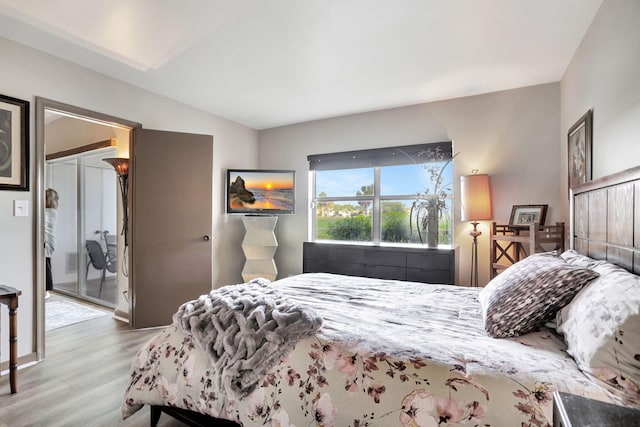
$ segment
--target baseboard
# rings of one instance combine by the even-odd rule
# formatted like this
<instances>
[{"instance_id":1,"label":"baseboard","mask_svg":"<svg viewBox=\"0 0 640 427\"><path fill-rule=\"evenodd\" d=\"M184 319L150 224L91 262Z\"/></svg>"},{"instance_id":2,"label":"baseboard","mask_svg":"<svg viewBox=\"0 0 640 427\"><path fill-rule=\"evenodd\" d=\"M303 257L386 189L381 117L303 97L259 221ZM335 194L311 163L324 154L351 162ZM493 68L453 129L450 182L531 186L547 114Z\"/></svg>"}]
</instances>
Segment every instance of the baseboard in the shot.
<instances>
[{"instance_id":1,"label":"baseboard","mask_svg":"<svg viewBox=\"0 0 640 427\"><path fill-rule=\"evenodd\" d=\"M129 313L121 311L116 309L113 316L115 319L126 323L129 323Z\"/></svg>"},{"instance_id":2,"label":"baseboard","mask_svg":"<svg viewBox=\"0 0 640 427\"><path fill-rule=\"evenodd\" d=\"M29 354L18 357L18 370L31 365L37 361L37 356L35 352ZM3 375L8 374L9 366L9 361L7 360L0 363L0 371Z\"/></svg>"}]
</instances>

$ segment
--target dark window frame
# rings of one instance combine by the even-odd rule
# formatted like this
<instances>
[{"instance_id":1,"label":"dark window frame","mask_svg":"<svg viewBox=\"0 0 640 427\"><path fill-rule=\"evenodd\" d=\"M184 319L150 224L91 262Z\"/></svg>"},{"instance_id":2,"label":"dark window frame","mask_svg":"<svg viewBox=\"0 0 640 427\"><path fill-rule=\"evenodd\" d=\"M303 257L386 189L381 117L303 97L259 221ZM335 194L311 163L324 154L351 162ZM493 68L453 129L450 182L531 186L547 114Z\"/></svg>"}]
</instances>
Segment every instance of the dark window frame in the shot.
<instances>
[{"instance_id":1,"label":"dark window frame","mask_svg":"<svg viewBox=\"0 0 640 427\"><path fill-rule=\"evenodd\" d=\"M311 241L317 241L317 206L321 203L361 201L369 201L371 205L371 216L372 220L371 241L364 241L364 243L379 244L388 244L381 241L382 227L381 223L382 213L382 202L393 201L415 200L416 194L407 194L381 195L380 180L380 168L388 166L415 164L426 164L436 162L444 162L453 159L453 141L442 141L444 142L429 143L401 146L314 155L308 155L309 166L310 196L309 237ZM316 195L316 171L326 171L350 169L357 169L359 168L373 168L374 181L373 185L374 190L372 195L352 196L329 196L321 197ZM450 218L451 244L453 244L453 216L451 211ZM448 198L453 211L453 193ZM336 242L353 242L341 240Z\"/></svg>"}]
</instances>

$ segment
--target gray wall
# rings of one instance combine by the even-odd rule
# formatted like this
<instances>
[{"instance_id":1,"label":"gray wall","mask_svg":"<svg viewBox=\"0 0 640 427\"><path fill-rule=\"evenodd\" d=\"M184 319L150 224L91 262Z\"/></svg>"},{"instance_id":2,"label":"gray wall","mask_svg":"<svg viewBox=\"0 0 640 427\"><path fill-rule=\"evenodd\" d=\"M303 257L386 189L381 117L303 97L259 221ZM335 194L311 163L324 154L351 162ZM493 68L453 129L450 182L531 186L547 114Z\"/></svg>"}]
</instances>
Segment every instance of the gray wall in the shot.
<instances>
[{"instance_id":1,"label":"gray wall","mask_svg":"<svg viewBox=\"0 0 640 427\"><path fill-rule=\"evenodd\" d=\"M35 97L39 96L140 123L146 128L214 135L214 184L213 219L214 271L213 284L235 283L241 279L242 259L241 244L243 229L239 219L224 216L224 173L227 167L257 167L257 132L253 129L151 93L16 43L0 38L0 67L2 71L0 82L0 94L31 101L30 151L31 155L30 192L0 191L0 283L11 285L22 291L18 316L19 337L18 356L29 355L34 347L33 335L34 325L34 227L35 149ZM14 217L11 211L15 199L29 201L29 217ZM0 339L3 344L8 342L7 328L2 328ZM0 314L6 322L7 310L3 305ZM2 351L2 361L7 360L9 353Z\"/></svg>"},{"instance_id":2,"label":"gray wall","mask_svg":"<svg viewBox=\"0 0 640 427\"><path fill-rule=\"evenodd\" d=\"M294 168L298 171L297 214L292 217L281 217L277 233L280 245L276 258L281 277L301 272L301 243L307 239L307 155L320 153L452 139L456 150L461 152L455 163L456 179L476 168L491 175L494 217L497 222L507 221L512 204L548 203L550 207L548 222L561 221L569 222L567 178L567 131L589 108L594 110L593 153L593 178L599 177L639 165L640 155L640 24L640 3L636 0L605 0L593 21L560 83L434 103L336 118L261 131L259 135L260 167ZM458 221L455 226L455 240L461 251L459 283L468 283L470 250L469 226ZM480 242L480 283L488 279L488 223L482 223Z\"/></svg>"},{"instance_id":3,"label":"gray wall","mask_svg":"<svg viewBox=\"0 0 640 427\"><path fill-rule=\"evenodd\" d=\"M640 165L640 0L605 0L580 45L561 82L561 132L563 165L567 164L567 131L588 109L593 109L593 179ZM567 176L563 174L564 186L565 192Z\"/></svg>"},{"instance_id":4,"label":"gray wall","mask_svg":"<svg viewBox=\"0 0 640 427\"><path fill-rule=\"evenodd\" d=\"M308 167L306 155L332 152L450 140L454 142L454 151L460 153L454 163L454 183L456 205L459 205L459 176L470 174L473 168L490 175L493 197L494 220L503 223L508 221L512 206L518 204L549 204L548 222L565 219L560 215L564 201L560 188L564 171L560 161L558 148L560 89L558 82L520 89L335 118L265 130L259 133L259 158L261 168L292 168L297 170L296 216L281 216L277 230L279 244L276 259L280 277L300 273L302 269L302 242L307 239L307 213L309 201L307 195ZM459 246L459 284L469 284L471 240L469 223L460 223L460 214L458 210L453 214L456 219L454 235L455 244ZM489 276L489 222L485 221L479 226L483 233L479 240L480 284L485 285Z\"/></svg>"}]
</instances>

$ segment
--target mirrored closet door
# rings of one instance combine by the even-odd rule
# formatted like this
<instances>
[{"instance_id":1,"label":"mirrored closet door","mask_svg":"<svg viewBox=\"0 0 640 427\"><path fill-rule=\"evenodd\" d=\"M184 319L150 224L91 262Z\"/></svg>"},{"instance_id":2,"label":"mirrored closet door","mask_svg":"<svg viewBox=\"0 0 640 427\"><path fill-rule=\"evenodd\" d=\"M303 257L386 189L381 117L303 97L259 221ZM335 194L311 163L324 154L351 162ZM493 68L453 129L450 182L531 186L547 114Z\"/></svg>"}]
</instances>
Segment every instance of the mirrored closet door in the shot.
<instances>
[{"instance_id":1,"label":"mirrored closet door","mask_svg":"<svg viewBox=\"0 0 640 427\"><path fill-rule=\"evenodd\" d=\"M105 148L47 160L45 170L45 188L52 188L58 193L59 199L57 211L56 238L56 246L51 258L51 267L55 291L113 308L116 302L117 274L119 264L117 246L117 178L114 169L101 159L116 156L116 148Z\"/></svg>"}]
</instances>

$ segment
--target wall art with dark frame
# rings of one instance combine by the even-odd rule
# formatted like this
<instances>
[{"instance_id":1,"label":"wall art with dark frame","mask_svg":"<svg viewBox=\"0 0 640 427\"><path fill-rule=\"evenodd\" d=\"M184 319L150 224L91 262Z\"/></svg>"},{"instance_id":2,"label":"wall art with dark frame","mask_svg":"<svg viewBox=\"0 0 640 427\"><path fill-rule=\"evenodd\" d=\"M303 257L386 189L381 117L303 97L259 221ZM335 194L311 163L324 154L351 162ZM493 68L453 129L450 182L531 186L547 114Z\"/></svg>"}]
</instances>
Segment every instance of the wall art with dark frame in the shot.
<instances>
[{"instance_id":1,"label":"wall art with dark frame","mask_svg":"<svg viewBox=\"0 0 640 427\"><path fill-rule=\"evenodd\" d=\"M592 110L589 110L568 130L568 185L569 189L586 182L592 180L592 125L593 117Z\"/></svg>"},{"instance_id":2,"label":"wall art with dark frame","mask_svg":"<svg viewBox=\"0 0 640 427\"><path fill-rule=\"evenodd\" d=\"M11 97L0 95L0 190L28 191L29 186L29 102Z\"/></svg>"},{"instance_id":3,"label":"wall art with dark frame","mask_svg":"<svg viewBox=\"0 0 640 427\"><path fill-rule=\"evenodd\" d=\"M510 227L519 227L528 228L528 224L537 223L540 225L544 225L545 223L548 206L547 204L540 205L513 205L509 223Z\"/></svg>"}]
</instances>

